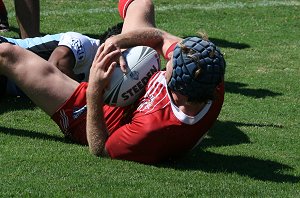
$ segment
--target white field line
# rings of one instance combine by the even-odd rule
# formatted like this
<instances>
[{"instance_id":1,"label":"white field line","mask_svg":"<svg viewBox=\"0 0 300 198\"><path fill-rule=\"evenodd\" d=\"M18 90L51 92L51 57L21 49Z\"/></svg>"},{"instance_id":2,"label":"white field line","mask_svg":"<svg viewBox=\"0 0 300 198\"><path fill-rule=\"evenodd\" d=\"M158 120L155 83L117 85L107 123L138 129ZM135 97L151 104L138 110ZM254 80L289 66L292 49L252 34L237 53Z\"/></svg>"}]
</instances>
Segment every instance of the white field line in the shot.
<instances>
[{"instance_id":1,"label":"white field line","mask_svg":"<svg viewBox=\"0 0 300 198\"><path fill-rule=\"evenodd\" d=\"M229 3L223 2L219 2L208 4L194 3L196 4L189 4L183 3L179 4L175 4L164 6L157 6L155 7L156 11L161 12L167 11L182 10L209 10L232 9L252 8L263 7L286 6L300 6L300 1L272 1L262 0L264 1L254 2L233 2ZM112 13L117 12L117 8L97 8L84 10L82 9L74 9L70 8L62 12L60 11L44 11L40 12L41 16L62 15L69 15L81 13L81 14L102 13ZM9 16L13 15L14 17L14 13L10 13Z\"/></svg>"},{"instance_id":2,"label":"white field line","mask_svg":"<svg viewBox=\"0 0 300 198\"><path fill-rule=\"evenodd\" d=\"M300 1L261 1L259 2L233 2L229 3L223 2L219 2L211 4L203 5L199 3L197 4L179 4L175 5L161 6L156 9L158 11L179 10L186 10L190 9L197 10L211 10L230 9L234 9L239 8L237 9L246 8L269 7L276 6L298 6L300 5Z\"/></svg>"}]
</instances>

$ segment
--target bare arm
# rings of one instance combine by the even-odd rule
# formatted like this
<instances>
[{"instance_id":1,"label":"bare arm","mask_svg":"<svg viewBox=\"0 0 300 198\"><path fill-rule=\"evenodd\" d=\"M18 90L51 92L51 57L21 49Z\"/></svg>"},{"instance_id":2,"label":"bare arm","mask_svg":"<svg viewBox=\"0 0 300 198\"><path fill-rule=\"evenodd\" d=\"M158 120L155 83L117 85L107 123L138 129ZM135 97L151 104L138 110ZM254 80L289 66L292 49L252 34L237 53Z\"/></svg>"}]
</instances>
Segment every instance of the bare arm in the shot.
<instances>
[{"instance_id":1,"label":"bare arm","mask_svg":"<svg viewBox=\"0 0 300 198\"><path fill-rule=\"evenodd\" d=\"M150 27L144 27L146 28L141 28L134 31L132 31L114 36L105 41L107 42L105 43L112 43L116 45L118 47L122 49L140 45L143 45L151 47L158 51L161 55L165 56L168 49L172 44L176 42L180 42L182 39L169 33L159 29Z\"/></svg>"},{"instance_id":2,"label":"bare arm","mask_svg":"<svg viewBox=\"0 0 300 198\"><path fill-rule=\"evenodd\" d=\"M90 84L87 93L87 104L88 108L87 115L87 138L90 152L95 155L98 156L105 156L104 150L106 139L107 141L108 134L105 122L104 121L103 112L102 107L103 109L103 103L102 94L100 93L96 93L98 92L97 88L91 85Z\"/></svg>"},{"instance_id":3,"label":"bare arm","mask_svg":"<svg viewBox=\"0 0 300 198\"><path fill-rule=\"evenodd\" d=\"M105 149L105 143L108 137L108 132L104 118L103 113L103 93L109 82L110 77L114 68L116 64L115 60L117 59L121 52L117 50L115 46L111 45L104 49L104 45L101 45L97 52L92 65L89 79L89 83L86 96L87 98L87 137L89 148L91 153L97 156L107 156Z\"/></svg>"},{"instance_id":4,"label":"bare arm","mask_svg":"<svg viewBox=\"0 0 300 198\"><path fill-rule=\"evenodd\" d=\"M73 71L73 69L75 65L75 58L73 52L68 47L64 46L59 46L55 48L55 49L51 54L51 55L48 60L51 63L57 67L58 69L71 78L77 81L79 80L75 75Z\"/></svg>"}]
</instances>

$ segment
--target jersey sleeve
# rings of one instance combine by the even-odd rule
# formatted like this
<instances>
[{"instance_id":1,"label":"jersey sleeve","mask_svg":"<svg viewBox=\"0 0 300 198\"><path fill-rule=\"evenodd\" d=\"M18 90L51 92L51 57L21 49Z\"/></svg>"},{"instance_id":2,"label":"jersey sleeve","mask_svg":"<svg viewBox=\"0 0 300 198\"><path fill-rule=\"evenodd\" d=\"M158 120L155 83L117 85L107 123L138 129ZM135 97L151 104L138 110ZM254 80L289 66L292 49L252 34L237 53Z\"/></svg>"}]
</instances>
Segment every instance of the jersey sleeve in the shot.
<instances>
[{"instance_id":1,"label":"jersey sleeve","mask_svg":"<svg viewBox=\"0 0 300 198\"><path fill-rule=\"evenodd\" d=\"M169 54L174 51L175 48L178 42L174 42L167 50L165 55L164 56L165 60L170 60Z\"/></svg>"},{"instance_id":2,"label":"jersey sleeve","mask_svg":"<svg viewBox=\"0 0 300 198\"><path fill-rule=\"evenodd\" d=\"M157 162L165 158L169 154L168 148L173 147L165 142L170 142L169 140L171 136L167 134L170 129L162 127L156 127L154 123L148 119L139 118L141 119L136 120L129 124L124 125L115 131L108 139L106 143L106 148L111 158L133 161L150 164ZM172 140L172 144L176 144L176 142Z\"/></svg>"},{"instance_id":3,"label":"jersey sleeve","mask_svg":"<svg viewBox=\"0 0 300 198\"><path fill-rule=\"evenodd\" d=\"M145 133L145 126L141 123L136 123L134 124L127 124L121 127L112 134L108 139L106 143L106 148L111 158L126 160L133 161L148 163L151 161L155 161L154 156L150 157L150 152L148 147L152 147L153 141L153 136L151 137L149 133Z\"/></svg>"}]
</instances>

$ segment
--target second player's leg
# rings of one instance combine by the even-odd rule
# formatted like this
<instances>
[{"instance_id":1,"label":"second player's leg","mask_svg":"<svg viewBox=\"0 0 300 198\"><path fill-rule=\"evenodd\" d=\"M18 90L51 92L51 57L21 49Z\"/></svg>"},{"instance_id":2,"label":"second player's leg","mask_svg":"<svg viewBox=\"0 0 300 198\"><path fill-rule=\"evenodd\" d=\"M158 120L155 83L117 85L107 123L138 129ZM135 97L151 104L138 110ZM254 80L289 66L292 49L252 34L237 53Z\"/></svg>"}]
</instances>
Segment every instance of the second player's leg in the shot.
<instances>
[{"instance_id":1,"label":"second player's leg","mask_svg":"<svg viewBox=\"0 0 300 198\"><path fill-rule=\"evenodd\" d=\"M17 84L33 102L43 110L49 115L52 116L55 111L72 95L78 85L78 83L65 75L58 70L55 66L50 63L39 57L33 53L14 45L4 43L0 45L0 74L5 75Z\"/></svg>"}]
</instances>

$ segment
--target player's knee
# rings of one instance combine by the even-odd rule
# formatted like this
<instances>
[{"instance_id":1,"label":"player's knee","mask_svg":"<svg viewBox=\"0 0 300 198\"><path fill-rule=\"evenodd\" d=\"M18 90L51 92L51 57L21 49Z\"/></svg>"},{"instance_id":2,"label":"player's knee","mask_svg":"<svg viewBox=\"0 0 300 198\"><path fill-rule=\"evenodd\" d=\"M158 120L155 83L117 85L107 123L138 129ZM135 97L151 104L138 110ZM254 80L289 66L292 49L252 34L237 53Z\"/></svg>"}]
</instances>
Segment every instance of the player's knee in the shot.
<instances>
[{"instance_id":1,"label":"player's knee","mask_svg":"<svg viewBox=\"0 0 300 198\"><path fill-rule=\"evenodd\" d=\"M140 4L139 5L139 10L143 10L148 13L151 12L155 11L154 10L154 5L152 1L153 0L141 0Z\"/></svg>"},{"instance_id":2,"label":"player's knee","mask_svg":"<svg viewBox=\"0 0 300 198\"><path fill-rule=\"evenodd\" d=\"M0 60L1 66L5 66L5 64L2 64L8 62L10 59L10 61L14 60L18 53L20 53L17 51L19 51L18 47L9 43L1 43L0 46Z\"/></svg>"},{"instance_id":3,"label":"player's knee","mask_svg":"<svg viewBox=\"0 0 300 198\"><path fill-rule=\"evenodd\" d=\"M154 9L154 5L152 0L143 0L143 6L148 9Z\"/></svg>"},{"instance_id":4,"label":"player's knee","mask_svg":"<svg viewBox=\"0 0 300 198\"><path fill-rule=\"evenodd\" d=\"M14 46L8 43L4 43L0 44L0 74L5 75L6 75L8 70L7 71L9 61L10 61L14 50Z\"/></svg>"},{"instance_id":5,"label":"player's knee","mask_svg":"<svg viewBox=\"0 0 300 198\"><path fill-rule=\"evenodd\" d=\"M0 53L1 57L4 57L10 54L14 49L13 47L14 47L12 44L8 43L1 43L0 46Z\"/></svg>"},{"instance_id":6,"label":"player's knee","mask_svg":"<svg viewBox=\"0 0 300 198\"><path fill-rule=\"evenodd\" d=\"M143 6L142 9L146 11L145 12L149 15L153 15L154 18L154 5L152 1L153 0L144 0L144 2L142 6Z\"/></svg>"}]
</instances>

